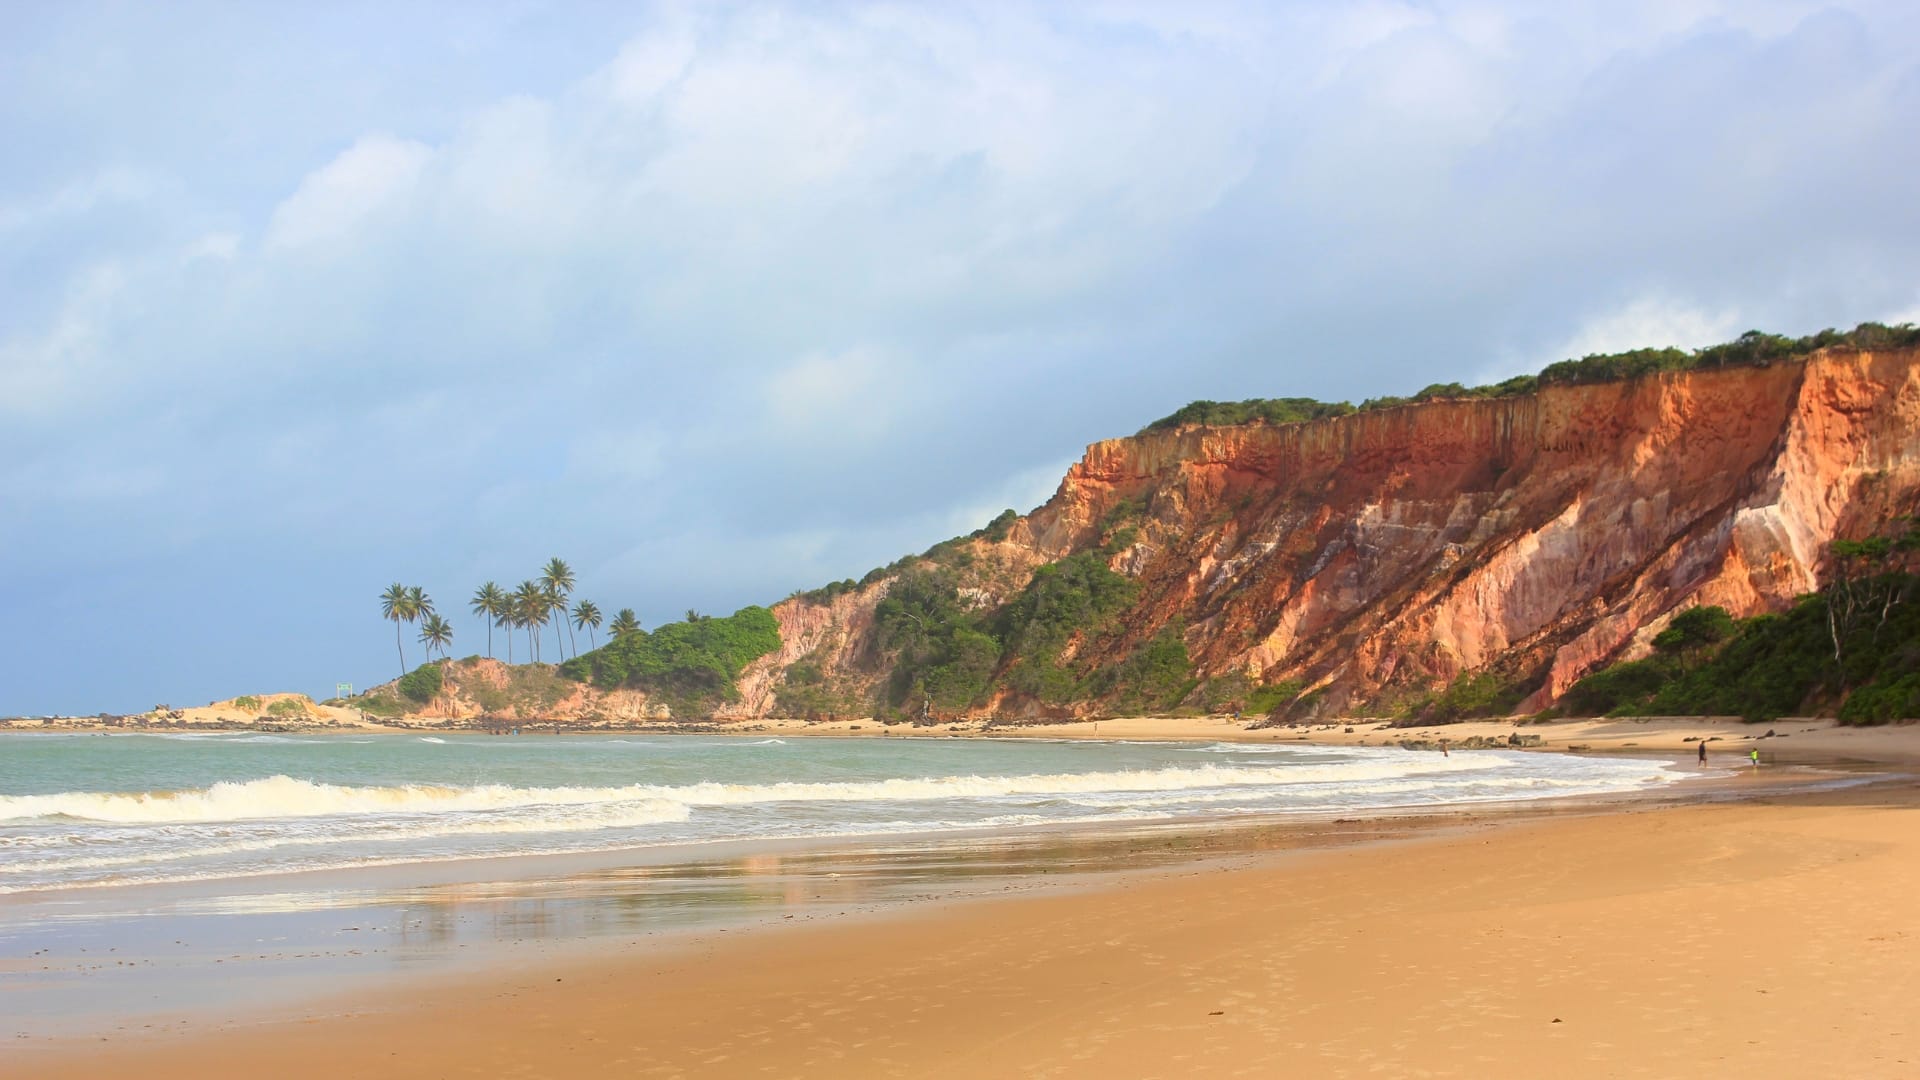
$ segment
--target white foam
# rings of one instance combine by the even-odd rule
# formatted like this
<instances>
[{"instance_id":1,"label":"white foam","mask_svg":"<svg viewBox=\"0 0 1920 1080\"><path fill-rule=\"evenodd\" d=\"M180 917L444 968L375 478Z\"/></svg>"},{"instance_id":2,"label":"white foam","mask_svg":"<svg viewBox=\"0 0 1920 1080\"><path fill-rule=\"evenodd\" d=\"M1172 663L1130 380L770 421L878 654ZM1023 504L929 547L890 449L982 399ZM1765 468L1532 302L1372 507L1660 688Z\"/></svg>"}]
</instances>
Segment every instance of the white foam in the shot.
<instances>
[{"instance_id":1,"label":"white foam","mask_svg":"<svg viewBox=\"0 0 1920 1080\"><path fill-rule=\"evenodd\" d=\"M179 837L164 845L138 845L140 850L112 854L10 859L0 867L0 880L11 874L25 876L85 869L108 869L185 862L219 856L307 847L326 847L343 843L422 841L445 837L553 833L619 829L686 821L691 814L688 806L655 798L616 803L538 808L527 812L418 819L347 833L328 831L300 834L277 832L250 839L227 840L205 834Z\"/></svg>"},{"instance_id":2,"label":"white foam","mask_svg":"<svg viewBox=\"0 0 1920 1080\"><path fill-rule=\"evenodd\" d=\"M278 775L262 779L217 783L205 789L139 793L70 792L46 795L0 796L0 821L61 816L99 822L237 821L270 818L487 810L554 804L574 805L657 798L699 807L777 802L852 802L1167 791L1205 788L1363 782L1432 773L1475 771L1509 764L1488 754L1452 758L1410 754L1378 759L1277 768L1212 765L1123 771L995 776L966 775L842 782L702 783L675 786L549 787L403 785L383 787L340 786Z\"/></svg>"}]
</instances>

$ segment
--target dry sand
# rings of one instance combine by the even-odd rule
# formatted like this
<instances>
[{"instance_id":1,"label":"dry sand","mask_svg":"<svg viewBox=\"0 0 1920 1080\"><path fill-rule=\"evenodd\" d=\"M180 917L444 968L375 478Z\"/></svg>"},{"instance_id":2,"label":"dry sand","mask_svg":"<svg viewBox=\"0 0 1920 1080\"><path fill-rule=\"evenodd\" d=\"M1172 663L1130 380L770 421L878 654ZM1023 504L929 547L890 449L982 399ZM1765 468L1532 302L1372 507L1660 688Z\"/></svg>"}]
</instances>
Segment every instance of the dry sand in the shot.
<instances>
[{"instance_id":1,"label":"dry sand","mask_svg":"<svg viewBox=\"0 0 1920 1080\"><path fill-rule=\"evenodd\" d=\"M783 1077L1594 1076L1890 1077L1920 1075L1920 815L1920 788L1907 781L1720 805L1631 806L1529 821L1478 818L1462 829L1381 844L1232 860L1048 895L975 901L821 924L702 935L685 944L542 968L522 968L362 1004L357 1014L193 1036L118 1040L19 1055L19 1075L178 1078L267 1074L279 1079L360 1077L778 1076Z\"/></svg>"},{"instance_id":2,"label":"dry sand","mask_svg":"<svg viewBox=\"0 0 1920 1080\"><path fill-rule=\"evenodd\" d=\"M742 733L788 735L922 737L984 736L1009 738L1183 740L1389 746L1408 740L1449 741L1456 745L1476 737L1501 741L1514 734L1541 740L1536 749L1653 752L1693 755L1698 740L1709 739L1709 758L1720 763L1743 758L1757 745L1766 761L1825 761L1843 758L1898 763L1920 763L1920 724L1851 729L1823 719L1786 719L1770 724L1747 724L1735 718L1603 718L1534 723L1493 720L1394 729L1381 721L1355 720L1305 726L1257 728L1229 717L1160 718L1140 717L988 728L976 721L918 727L906 725L883 726L871 720L812 722L796 720L746 721L734 728Z\"/></svg>"}]
</instances>

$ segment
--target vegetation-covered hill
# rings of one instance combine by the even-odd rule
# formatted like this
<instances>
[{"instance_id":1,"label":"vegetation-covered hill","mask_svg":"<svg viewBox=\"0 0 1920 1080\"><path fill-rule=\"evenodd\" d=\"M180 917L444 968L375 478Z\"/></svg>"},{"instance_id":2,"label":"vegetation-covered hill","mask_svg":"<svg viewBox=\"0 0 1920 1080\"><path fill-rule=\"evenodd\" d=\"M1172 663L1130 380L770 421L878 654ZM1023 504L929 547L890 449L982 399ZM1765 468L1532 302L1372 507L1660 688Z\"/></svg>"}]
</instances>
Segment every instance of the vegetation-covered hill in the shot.
<instances>
[{"instance_id":1,"label":"vegetation-covered hill","mask_svg":"<svg viewBox=\"0 0 1920 1080\"><path fill-rule=\"evenodd\" d=\"M532 675L477 659L426 665L376 693L372 711L651 716L1028 717L1209 710L1290 717L1384 715L1438 721L1563 707L1575 711L1835 712L1862 721L1915 713L1910 566L1865 573L1866 560L1905 557L1904 536L1885 533L1920 503L1920 330L1867 324L1796 339L1757 333L1705 350L1639 350L1566 362L1488 387L1430 386L1412 397L1329 404L1301 399L1193 403L1132 437L1094 444L1047 504L1026 517L1009 510L977 530L864 574L718 619L695 615L646 633L628 610L611 624L612 640ZM559 650L572 572L556 558L535 581L476 606L536 651L549 625ZM397 625L424 596L396 585L385 600ZM597 608L576 602L572 626L588 633L600 626Z\"/></svg>"},{"instance_id":2,"label":"vegetation-covered hill","mask_svg":"<svg viewBox=\"0 0 1920 1080\"><path fill-rule=\"evenodd\" d=\"M1567 362L1487 388L1435 385L1408 399L1376 399L1358 407L1296 399L1192 404L1131 438L1094 445L1051 502L1027 518L1008 513L977 532L775 606L788 646L743 670L742 712L791 715L1026 716L1233 709L1286 716L1379 715L1440 720L1542 710L1589 672L1646 648L1644 641L1679 612L1700 605L1785 618L1824 571L1824 545L1882 525L1920 493L1919 330L1871 324L1794 339L1757 333L1706 350L1640 350ZM1867 685L1854 680L1842 696L1805 693L1795 702L1831 708Z\"/></svg>"}]
</instances>

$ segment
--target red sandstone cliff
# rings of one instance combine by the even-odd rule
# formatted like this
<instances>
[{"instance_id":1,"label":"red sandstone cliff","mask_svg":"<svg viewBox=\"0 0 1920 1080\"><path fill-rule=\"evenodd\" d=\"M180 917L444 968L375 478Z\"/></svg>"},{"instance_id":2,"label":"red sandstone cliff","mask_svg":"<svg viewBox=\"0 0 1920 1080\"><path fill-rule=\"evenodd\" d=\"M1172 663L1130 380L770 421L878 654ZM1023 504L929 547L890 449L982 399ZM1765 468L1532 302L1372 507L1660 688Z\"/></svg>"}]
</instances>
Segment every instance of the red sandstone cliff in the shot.
<instances>
[{"instance_id":1,"label":"red sandstone cliff","mask_svg":"<svg viewBox=\"0 0 1920 1080\"><path fill-rule=\"evenodd\" d=\"M1092 663L1121 659L1171 620L1184 620L1188 650L1203 678L1243 673L1262 683L1295 678L1320 691L1323 710L1357 710L1399 687L1432 688L1464 671L1494 668L1539 685L1523 709L1543 706L1598 663L1639 652L1674 612L1697 603L1721 604L1739 616L1777 608L1817 585L1827 542L1873 528L1920 497L1920 350L1823 352L1802 363L1664 374L1618 383L1548 387L1529 397L1430 402L1293 425L1193 426L1094 443L1046 504L1016 524L1004 542L975 541L968 588L983 608L1011 597L1036 565L1097 545L1100 522L1125 499L1145 504L1136 542L1110 563L1142 586L1120 634L1087 645ZM768 715L787 666L806 657L853 696L872 690L884 662L872 639L872 614L889 583L884 580L823 605L795 598L774 607L786 644L743 676L737 715Z\"/></svg>"}]
</instances>

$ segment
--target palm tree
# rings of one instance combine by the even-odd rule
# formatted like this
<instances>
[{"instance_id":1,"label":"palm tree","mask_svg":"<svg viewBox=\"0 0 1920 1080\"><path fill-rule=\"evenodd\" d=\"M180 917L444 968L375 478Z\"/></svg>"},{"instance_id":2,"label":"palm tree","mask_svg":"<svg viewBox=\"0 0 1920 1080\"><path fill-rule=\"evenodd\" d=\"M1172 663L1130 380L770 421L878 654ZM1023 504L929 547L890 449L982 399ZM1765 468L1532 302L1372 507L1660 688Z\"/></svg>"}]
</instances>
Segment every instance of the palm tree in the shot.
<instances>
[{"instance_id":1,"label":"palm tree","mask_svg":"<svg viewBox=\"0 0 1920 1080\"><path fill-rule=\"evenodd\" d=\"M421 586L409 586L408 597L413 609L412 614L408 621L414 621L435 612L434 606Z\"/></svg>"},{"instance_id":2,"label":"palm tree","mask_svg":"<svg viewBox=\"0 0 1920 1080\"><path fill-rule=\"evenodd\" d=\"M690 624L702 621L705 617L695 609L690 608L685 611L685 621Z\"/></svg>"},{"instance_id":3,"label":"palm tree","mask_svg":"<svg viewBox=\"0 0 1920 1080\"><path fill-rule=\"evenodd\" d=\"M419 639L425 647L430 660L435 649L446 656L453 637L453 628L443 617L436 613L429 613L424 620Z\"/></svg>"},{"instance_id":4,"label":"palm tree","mask_svg":"<svg viewBox=\"0 0 1920 1080\"><path fill-rule=\"evenodd\" d=\"M577 628L588 629L590 633L590 645L597 650L597 635L593 633L602 625L602 616L597 606L590 601L582 600L572 609L573 625Z\"/></svg>"},{"instance_id":5,"label":"palm tree","mask_svg":"<svg viewBox=\"0 0 1920 1080\"><path fill-rule=\"evenodd\" d=\"M555 624L557 648L562 659L566 659L567 649L567 640L561 637L562 628L567 628L570 635L570 629L567 616L569 607L566 594L549 585L544 588L544 594L549 616Z\"/></svg>"},{"instance_id":6,"label":"palm tree","mask_svg":"<svg viewBox=\"0 0 1920 1080\"><path fill-rule=\"evenodd\" d=\"M512 630L525 628L527 624L523 614L523 610L517 592L507 593L506 610L502 617L502 624L509 629L508 638L510 647L512 639ZM529 661L532 662L532 653L529 649ZM511 657L511 646L508 651Z\"/></svg>"},{"instance_id":7,"label":"palm tree","mask_svg":"<svg viewBox=\"0 0 1920 1080\"><path fill-rule=\"evenodd\" d=\"M517 624L528 629L530 644L530 654L534 663L539 663L538 640L534 628L544 627L548 610L545 591L532 580L522 582L512 595Z\"/></svg>"},{"instance_id":8,"label":"palm tree","mask_svg":"<svg viewBox=\"0 0 1920 1080\"><path fill-rule=\"evenodd\" d=\"M396 624L396 645L399 656L402 676L406 673L403 644L399 626L403 622L411 622L416 616L412 597L406 586L396 582L380 595L382 616Z\"/></svg>"},{"instance_id":9,"label":"palm tree","mask_svg":"<svg viewBox=\"0 0 1920 1080\"><path fill-rule=\"evenodd\" d=\"M565 625L566 599L576 585L574 573L566 562L558 557L552 557L542 569L541 580L550 594L558 598L557 608L561 614L559 625ZM559 634L559 626L555 629L557 639Z\"/></svg>"},{"instance_id":10,"label":"palm tree","mask_svg":"<svg viewBox=\"0 0 1920 1080\"><path fill-rule=\"evenodd\" d=\"M610 631L616 640L634 633L640 632L641 628L637 617L631 608L623 608L616 614L609 627Z\"/></svg>"},{"instance_id":11,"label":"palm tree","mask_svg":"<svg viewBox=\"0 0 1920 1080\"><path fill-rule=\"evenodd\" d=\"M506 596L493 581L488 581L477 590L470 602L470 609L474 615L482 618L487 622L488 638L487 656L492 659L492 632L495 622L499 620L504 611Z\"/></svg>"}]
</instances>

